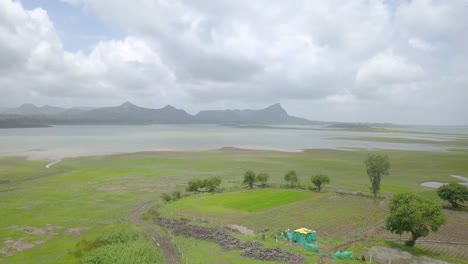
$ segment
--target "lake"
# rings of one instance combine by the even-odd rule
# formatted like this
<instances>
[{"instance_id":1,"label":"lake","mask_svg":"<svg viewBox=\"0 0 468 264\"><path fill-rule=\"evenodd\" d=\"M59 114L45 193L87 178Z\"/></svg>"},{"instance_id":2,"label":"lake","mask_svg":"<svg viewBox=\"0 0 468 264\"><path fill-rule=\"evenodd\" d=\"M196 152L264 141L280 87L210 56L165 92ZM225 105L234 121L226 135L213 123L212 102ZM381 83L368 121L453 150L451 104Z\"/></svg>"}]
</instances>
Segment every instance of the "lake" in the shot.
<instances>
[{"instance_id":1,"label":"lake","mask_svg":"<svg viewBox=\"0 0 468 264\"><path fill-rule=\"evenodd\" d=\"M426 144L411 144L358 141L335 138L352 137L397 137L413 139L438 140L437 141L450 139L454 135L417 134L408 132L398 133L364 132L357 132L341 130L330 130L320 126L293 128L282 127L278 128L260 128L250 127L242 128L226 126L212 125L112 125L87 126L57 126L41 128L0 129L0 156L26 156L32 159L57 159L76 156L111 154L116 153L146 151L177 150L197 150L216 149L224 147L233 147L251 149L260 149L290 151L299 151L305 149L349 149L353 148L376 149L390 149L436 151L448 150L450 146ZM464 138L468 133L467 128L456 128L457 132L465 133ZM436 132L441 133L443 129L437 127ZM420 131L432 131L426 127ZM450 128L446 133L450 133L454 128ZM416 130L419 128L415 127L409 130Z\"/></svg>"}]
</instances>

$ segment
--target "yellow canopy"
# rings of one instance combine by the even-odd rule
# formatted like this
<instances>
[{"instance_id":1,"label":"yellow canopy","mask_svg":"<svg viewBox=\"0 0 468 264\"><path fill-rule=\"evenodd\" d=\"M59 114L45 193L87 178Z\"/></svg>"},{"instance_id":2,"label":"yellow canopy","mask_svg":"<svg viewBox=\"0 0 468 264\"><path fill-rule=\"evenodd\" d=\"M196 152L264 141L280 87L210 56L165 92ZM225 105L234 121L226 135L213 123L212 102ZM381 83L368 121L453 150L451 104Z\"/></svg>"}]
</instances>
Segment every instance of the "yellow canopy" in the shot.
<instances>
[{"instance_id":1,"label":"yellow canopy","mask_svg":"<svg viewBox=\"0 0 468 264\"><path fill-rule=\"evenodd\" d=\"M303 234L307 234L315 232L316 231L305 228L300 228L293 231L296 232Z\"/></svg>"}]
</instances>

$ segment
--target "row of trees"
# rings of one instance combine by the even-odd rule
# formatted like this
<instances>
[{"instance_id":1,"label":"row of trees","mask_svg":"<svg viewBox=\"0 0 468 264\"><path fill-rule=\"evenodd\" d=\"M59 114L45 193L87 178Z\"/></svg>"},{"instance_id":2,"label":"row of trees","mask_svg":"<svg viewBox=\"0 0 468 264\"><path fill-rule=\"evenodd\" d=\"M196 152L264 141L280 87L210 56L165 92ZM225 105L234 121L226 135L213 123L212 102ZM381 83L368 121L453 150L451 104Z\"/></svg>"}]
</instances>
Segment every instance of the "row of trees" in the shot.
<instances>
[{"instance_id":1,"label":"row of trees","mask_svg":"<svg viewBox=\"0 0 468 264\"><path fill-rule=\"evenodd\" d=\"M313 176L312 176L310 180L318 191L320 192L325 184L329 184L331 182L329 177L326 175L322 174L318 174ZM284 175L284 180L288 183L289 187L293 188L299 185L299 179L296 172L292 170L290 171Z\"/></svg>"},{"instance_id":2,"label":"row of trees","mask_svg":"<svg viewBox=\"0 0 468 264\"><path fill-rule=\"evenodd\" d=\"M222 181L220 177L209 177L211 178L199 179L193 179L188 182L188 187L185 189L190 192L213 192L220 188L218 187L221 185Z\"/></svg>"},{"instance_id":3,"label":"row of trees","mask_svg":"<svg viewBox=\"0 0 468 264\"><path fill-rule=\"evenodd\" d=\"M244 175L243 184L252 189L256 185L260 187L266 187L269 179L269 174L265 173L261 173L257 174L253 171L251 170L247 170ZM258 182L260 184L255 184Z\"/></svg>"},{"instance_id":4,"label":"row of trees","mask_svg":"<svg viewBox=\"0 0 468 264\"><path fill-rule=\"evenodd\" d=\"M249 170L244 173L244 176L242 184L251 189L256 186L260 187L264 187L268 186L267 183L269 179L269 175L266 173L262 173L256 174L253 170ZM311 181L319 192L321 191L323 186L330 183L330 180L328 176L322 174L318 174L311 177ZM287 172L284 176L284 180L286 181L289 188L294 188L299 186L300 182L297 173L293 170Z\"/></svg>"}]
</instances>

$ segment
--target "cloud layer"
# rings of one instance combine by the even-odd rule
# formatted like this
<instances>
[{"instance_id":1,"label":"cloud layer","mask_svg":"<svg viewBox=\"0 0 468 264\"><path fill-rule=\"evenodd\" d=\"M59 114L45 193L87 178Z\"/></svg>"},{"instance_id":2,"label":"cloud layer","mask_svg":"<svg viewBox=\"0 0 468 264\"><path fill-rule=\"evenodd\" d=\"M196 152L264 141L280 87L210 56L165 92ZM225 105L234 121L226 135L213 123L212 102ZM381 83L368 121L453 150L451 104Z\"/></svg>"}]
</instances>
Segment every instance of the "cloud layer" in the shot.
<instances>
[{"instance_id":1,"label":"cloud layer","mask_svg":"<svg viewBox=\"0 0 468 264\"><path fill-rule=\"evenodd\" d=\"M194 111L210 108L225 108L261 107L274 102L281 102L291 113L313 119L324 120L388 122L423 124L468 124L468 107L465 101L468 96L468 29L468 9L465 1L438 1L424 0L402 1L323 1L299 0L290 2L266 0L240 1L177 0L165 1L83 0L63 1L119 26L128 34L126 38L98 42L88 51L71 52L66 50L46 10L39 8L27 11L18 1L0 1L0 72L1 106L12 106L25 102L65 106L78 105L110 105L129 100L145 106L158 107L168 103Z\"/></svg>"}]
</instances>

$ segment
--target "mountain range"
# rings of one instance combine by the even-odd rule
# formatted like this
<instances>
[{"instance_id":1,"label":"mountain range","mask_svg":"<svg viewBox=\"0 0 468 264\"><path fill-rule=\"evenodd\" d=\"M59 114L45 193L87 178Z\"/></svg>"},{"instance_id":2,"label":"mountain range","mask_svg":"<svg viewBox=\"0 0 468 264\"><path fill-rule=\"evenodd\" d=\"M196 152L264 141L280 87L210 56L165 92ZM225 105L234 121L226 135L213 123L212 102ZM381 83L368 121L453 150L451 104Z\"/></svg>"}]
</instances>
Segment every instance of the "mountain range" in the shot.
<instances>
[{"instance_id":1,"label":"mountain range","mask_svg":"<svg viewBox=\"0 0 468 264\"><path fill-rule=\"evenodd\" d=\"M24 104L19 107L3 110L0 114L0 128L21 127L38 127L62 124L211 124L234 125L258 125L281 124L316 124L322 122L312 121L298 117L290 116L279 103L257 110L207 110L201 111L195 115L190 115L185 111L169 105L159 109L146 108L137 106L129 102L126 102L119 106L96 108L64 108L45 105L47 106L38 107L32 104Z\"/></svg>"}]
</instances>

